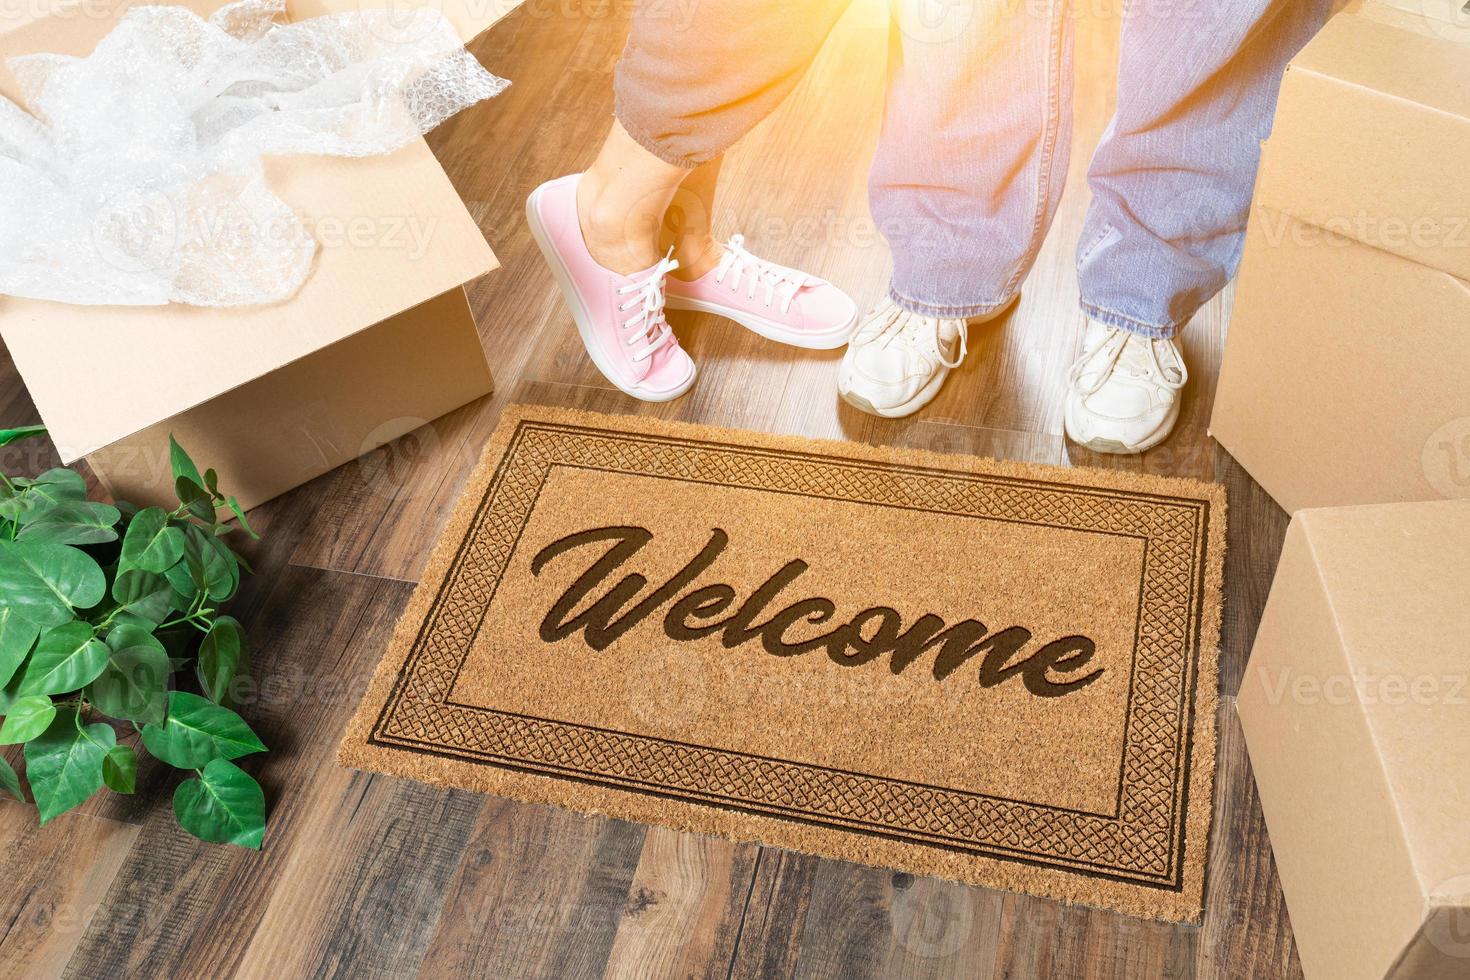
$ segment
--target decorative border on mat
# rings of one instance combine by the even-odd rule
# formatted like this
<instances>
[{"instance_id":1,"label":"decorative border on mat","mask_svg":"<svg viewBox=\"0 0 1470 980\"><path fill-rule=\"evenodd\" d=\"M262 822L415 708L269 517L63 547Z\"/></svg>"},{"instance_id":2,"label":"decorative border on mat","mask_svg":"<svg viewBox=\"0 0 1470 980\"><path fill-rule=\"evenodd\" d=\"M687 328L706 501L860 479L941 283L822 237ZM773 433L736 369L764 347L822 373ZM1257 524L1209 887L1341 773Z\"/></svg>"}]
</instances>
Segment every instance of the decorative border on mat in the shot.
<instances>
[{"instance_id":1,"label":"decorative border on mat","mask_svg":"<svg viewBox=\"0 0 1470 980\"><path fill-rule=\"evenodd\" d=\"M734 810L1174 892L1184 888L1186 822L1207 575L1210 508L1209 500L618 430L524 418L518 422L367 741L371 744ZM1145 547L1117 813L1104 815L651 737L452 702L452 690L547 476L556 466L572 466L1071 529L1143 537Z\"/></svg>"}]
</instances>

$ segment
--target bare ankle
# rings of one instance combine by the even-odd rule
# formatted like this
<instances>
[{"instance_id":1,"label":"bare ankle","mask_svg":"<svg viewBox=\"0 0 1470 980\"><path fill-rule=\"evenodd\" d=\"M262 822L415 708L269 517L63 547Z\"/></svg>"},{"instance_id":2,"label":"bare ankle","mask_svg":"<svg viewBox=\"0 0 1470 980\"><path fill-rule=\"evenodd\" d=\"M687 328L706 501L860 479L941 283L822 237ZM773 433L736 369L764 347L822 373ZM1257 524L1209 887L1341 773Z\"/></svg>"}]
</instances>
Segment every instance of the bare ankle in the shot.
<instances>
[{"instance_id":1,"label":"bare ankle","mask_svg":"<svg viewBox=\"0 0 1470 980\"><path fill-rule=\"evenodd\" d=\"M578 187L577 208L579 224L589 253L597 264L621 275L631 275L653 266L660 257L656 248L656 221L642 220L637 215L609 204L596 184L585 177Z\"/></svg>"},{"instance_id":2,"label":"bare ankle","mask_svg":"<svg viewBox=\"0 0 1470 980\"><path fill-rule=\"evenodd\" d=\"M671 274L680 279L690 281L700 278L715 268L723 256L724 246L708 235L677 240L673 245L673 255L679 262L679 269Z\"/></svg>"}]
</instances>

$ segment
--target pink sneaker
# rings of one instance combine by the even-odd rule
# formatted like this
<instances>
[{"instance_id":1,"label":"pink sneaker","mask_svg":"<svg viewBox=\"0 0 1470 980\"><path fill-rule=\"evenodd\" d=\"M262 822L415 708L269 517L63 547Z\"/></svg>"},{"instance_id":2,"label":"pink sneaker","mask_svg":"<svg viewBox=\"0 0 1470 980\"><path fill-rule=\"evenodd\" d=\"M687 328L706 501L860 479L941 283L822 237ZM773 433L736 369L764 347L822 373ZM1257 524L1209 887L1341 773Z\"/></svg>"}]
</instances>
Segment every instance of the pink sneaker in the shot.
<instances>
[{"instance_id":1,"label":"pink sneaker","mask_svg":"<svg viewBox=\"0 0 1470 980\"><path fill-rule=\"evenodd\" d=\"M663 315L665 275L678 265L668 257L648 269L627 277L602 267L590 255L581 232L575 203L580 173L546 182L530 194L526 209L531 231L550 267L572 313L587 352L600 372L614 385L627 394L645 401L669 401L686 393L697 376L694 363L681 347Z\"/></svg>"},{"instance_id":2,"label":"pink sneaker","mask_svg":"<svg viewBox=\"0 0 1470 980\"><path fill-rule=\"evenodd\" d=\"M778 342L807 349L835 349L847 343L857 325L858 306L841 290L825 280L757 258L744 248L742 235L734 235L726 245L724 257L714 269L692 282L670 278L667 284L667 300L669 309L705 312L729 318L762 336Z\"/></svg>"}]
</instances>

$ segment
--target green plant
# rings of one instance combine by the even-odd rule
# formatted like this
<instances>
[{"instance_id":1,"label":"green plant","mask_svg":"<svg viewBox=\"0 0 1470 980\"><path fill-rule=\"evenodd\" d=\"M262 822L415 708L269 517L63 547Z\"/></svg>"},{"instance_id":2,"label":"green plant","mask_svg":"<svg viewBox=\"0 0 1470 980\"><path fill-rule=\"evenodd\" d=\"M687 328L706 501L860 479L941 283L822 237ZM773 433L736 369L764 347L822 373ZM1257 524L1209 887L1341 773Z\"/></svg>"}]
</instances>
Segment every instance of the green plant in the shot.
<instances>
[{"instance_id":1,"label":"green plant","mask_svg":"<svg viewBox=\"0 0 1470 980\"><path fill-rule=\"evenodd\" d=\"M83 802L104 786L118 793L133 793L139 747L170 766L195 773L177 787L172 803L180 826L203 840L259 848L264 833L264 796L258 784L231 760L266 748L231 706L231 683L247 664L246 642L240 623L218 611L236 592L247 565L222 539L237 528L255 538L237 501L220 493L213 469L201 473L185 451L171 438L171 463L179 505L175 510L88 501L84 480L74 471L58 467L33 478L0 476L0 745L22 744L26 775L42 824ZM0 788L25 801L17 771L0 756ZM0 431L0 447L45 432L42 426ZM175 674L191 675L202 695L177 688ZM218 521L222 506L233 512L234 521Z\"/></svg>"}]
</instances>

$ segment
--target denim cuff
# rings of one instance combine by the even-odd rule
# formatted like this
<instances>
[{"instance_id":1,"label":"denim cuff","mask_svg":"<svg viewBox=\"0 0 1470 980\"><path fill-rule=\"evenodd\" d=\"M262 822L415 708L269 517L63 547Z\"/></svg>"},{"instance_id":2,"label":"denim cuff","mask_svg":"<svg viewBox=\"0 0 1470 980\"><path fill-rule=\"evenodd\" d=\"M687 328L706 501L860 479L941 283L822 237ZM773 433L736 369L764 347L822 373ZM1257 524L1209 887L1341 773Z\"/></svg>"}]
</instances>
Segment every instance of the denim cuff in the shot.
<instances>
[{"instance_id":1,"label":"denim cuff","mask_svg":"<svg viewBox=\"0 0 1470 980\"><path fill-rule=\"evenodd\" d=\"M898 292L894 286L890 284L887 297L897 306L909 312L928 317L956 319L967 319L993 314L1007 306L1013 297L1007 297L998 301L964 305L943 305L927 303L909 298Z\"/></svg>"},{"instance_id":2,"label":"denim cuff","mask_svg":"<svg viewBox=\"0 0 1470 980\"><path fill-rule=\"evenodd\" d=\"M1173 337L1184 327L1185 323L1155 324L1145 322L1083 300L1081 304L1082 312L1090 319L1111 327L1119 328L1128 332L1155 339L1168 339Z\"/></svg>"}]
</instances>

